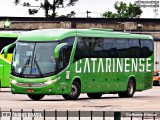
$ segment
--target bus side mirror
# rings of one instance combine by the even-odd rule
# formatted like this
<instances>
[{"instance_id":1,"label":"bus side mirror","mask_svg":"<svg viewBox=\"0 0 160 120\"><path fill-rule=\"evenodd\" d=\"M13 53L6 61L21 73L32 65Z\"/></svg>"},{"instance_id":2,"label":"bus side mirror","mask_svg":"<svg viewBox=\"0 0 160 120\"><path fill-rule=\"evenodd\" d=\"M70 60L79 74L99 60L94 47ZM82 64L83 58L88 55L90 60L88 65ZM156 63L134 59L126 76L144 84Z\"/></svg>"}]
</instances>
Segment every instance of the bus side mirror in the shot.
<instances>
[{"instance_id":1,"label":"bus side mirror","mask_svg":"<svg viewBox=\"0 0 160 120\"><path fill-rule=\"evenodd\" d=\"M8 54L8 50L13 47L15 47L16 43L14 43L7 45L4 49L4 58L7 58Z\"/></svg>"},{"instance_id":2,"label":"bus side mirror","mask_svg":"<svg viewBox=\"0 0 160 120\"><path fill-rule=\"evenodd\" d=\"M62 43L60 44L55 47L54 53L54 57L56 60L59 56L60 49L64 46L68 44L69 43Z\"/></svg>"}]
</instances>

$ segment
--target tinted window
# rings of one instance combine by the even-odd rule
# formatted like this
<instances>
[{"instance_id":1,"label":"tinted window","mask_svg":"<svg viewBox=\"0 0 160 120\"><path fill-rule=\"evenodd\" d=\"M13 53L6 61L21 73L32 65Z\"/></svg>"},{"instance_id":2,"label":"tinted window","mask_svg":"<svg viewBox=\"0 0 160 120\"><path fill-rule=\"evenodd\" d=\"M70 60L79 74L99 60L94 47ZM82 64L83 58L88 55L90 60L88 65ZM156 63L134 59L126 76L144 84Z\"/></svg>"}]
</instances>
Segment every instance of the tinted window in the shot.
<instances>
[{"instance_id":1,"label":"tinted window","mask_svg":"<svg viewBox=\"0 0 160 120\"><path fill-rule=\"evenodd\" d=\"M87 38L79 38L78 40L77 47L75 53L75 59L76 61L83 58L138 58L140 57L145 58L151 56L153 52L153 42L150 40L129 39L123 39L105 38L93 38L89 37Z\"/></svg>"},{"instance_id":2,"label":"tinted window","mask_svg":"<svg viewBox=\"0 0 160 120\"><path fill-rule=\"evenodd\" d=\"M153 42L150 40L140 40L141 42L141 56L139 57L145 58L151 56L153 52Z\"/></svg>"},{"instance_id":3,"label":"tinted window","mask_svg":"<svg viewBox=\"0 0 160 120\"><path fill-rule=\"evenodd\" d=\"M159 74L160 73L156 72L155 71L154 76L159 76Z\"/></svg>"},{"instance_id":4,"label":"tinted window","mask_svg":"<svg viewBox=\"0 0 160 120\"><path fill-rule=\"evenodd\" d=\"M75 54L75 59L76 61L83 58L113 58L117 56L117 51L115 45L115 39L103 38L93 38L89 37L91 38L80 38L78 39L77 48Z\"/></svg>"},{"instance_id":5,"label":"tinted window","mask_svg":"<svg viewBox=\"0 0 160 120\"><path fill-rule=\"evenodd\" d=\"M93 58L97 58L95 57L99 58L103 56L103 51L102 53L103 47L103 42L102 38L92 38L91 40L90 38L89 47L90 57Z\"/></svg>"},{"instance_id":6,"label":"tinted window","mask_svg":"<svg viewBox=\"0 0 160 120\"><path fill-rule=\"evenodd\" d=\"M78 41L75 53L75 60L78 60L84 58L88 58L89 56L89 45L90 39L88 38L89 39L85 38L79 38Z\"/></svg>"},{"instance_id":7,"label":"tinted window","mask_svg":"<svg viewBox=\"0 0 160 120\"><path fill-rule=\"evenodd\" d=\"M61 43L69 43L67 45L63 47L60 51L59 64L58 68L61 69L65 68L68 64L69 62L72 51L72 49L75 37L74 39L74 37L72 38L68 38L61 41Z\"/></svg>"},{"instance_id":8,"label":"tinted window","mask_svg":"<svg viewBox=\"0 0 160 120\"><path fill-rule=\"evenodd\" d=\"M103 52L105 52L105 53L104 57L109 58L113 58L117 57L117 52L115 44L115 39L111 39L105 38L103 42Z\"/></svg>"},{"instance_id":9,"label":"tinted window","mask_svg":"<svg viewBox=\"0 0 160 120\"><path fill-rule=\"evenodd\" d=\"M140 49L140 43L139 39L129 39L129 57L132 58L139 58L140 56L140 51L141 47Z\"/></svg>"},{"instance_id":10,"label":"tinted window","mask_svg":"<svg viewBox=\"0 0 160 120\"><path fill-rule=\"evenodd\" d=\"M128 39L116 39L116 48L118 52L118 56L116 57L123 58L127 58L128 56Z\"/></svg>"},{"instance_id":11,"label":"tinted window","mask_svg":"<svg viewBox=\"0 0 160 120\"><path fill-rule=\"evenodd\" d=\"M16 38L10 38L4 37L0 37L0 50L1 50L6 46L16 41L18 39ZM8 53L13 53L13 51L14 47L13 47L9 49Z\"/></svg>"}]
</instances>

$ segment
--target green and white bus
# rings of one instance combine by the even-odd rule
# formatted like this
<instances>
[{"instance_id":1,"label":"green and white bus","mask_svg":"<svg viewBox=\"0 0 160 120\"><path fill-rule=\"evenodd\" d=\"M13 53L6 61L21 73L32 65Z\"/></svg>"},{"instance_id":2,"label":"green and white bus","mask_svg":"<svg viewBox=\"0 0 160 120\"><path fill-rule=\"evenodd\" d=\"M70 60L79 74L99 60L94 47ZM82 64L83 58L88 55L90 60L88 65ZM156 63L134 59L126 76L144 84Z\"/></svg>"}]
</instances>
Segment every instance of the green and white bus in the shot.
<instances>
[{"instance_id":1,"label":"green and white bus","mask_svg":"<svg viewBox=\"0 0 160 120\"><path fill-rule=\"evenodd\" d=\"M8 56L5 60L3 52L4 47L16 41L20 33L21 32L7 31L0 31L0 49L1 53L0 58L0 87L2 88L6 88L10 86L10 78L11 66L11 62L13 50L13 48L8 51Z\"/></svg>"},{"instance_id":2,"label":"green and white bus","mask_svg":"<svg viewBox=\"0 0 160 120\"><path fill-rule=\"evenodd\" d=\"M110 29L100 29L92 28L90 29L46 29L30 31L25 33L18 38L18 42L16 44L14 43L6 47L5 52L5 57L7 57L7 52L9 48L15 46L12 62L11 77L11 90L13 94L27 94L30 98L34 100L38 100L42 99L46 95L62 95L65 99L74 100L78 98L81 93L87 93L89 98L100 98L103 94L107 93L111 93L115 94L118 93L119 97L132 97L136 91L140 91L145 90L152 88L153 78L154 58L153 49L154 51L153 38L148 35L144 35L132 34L120 32L115 32Z\"/></svg>"}]
</instances>

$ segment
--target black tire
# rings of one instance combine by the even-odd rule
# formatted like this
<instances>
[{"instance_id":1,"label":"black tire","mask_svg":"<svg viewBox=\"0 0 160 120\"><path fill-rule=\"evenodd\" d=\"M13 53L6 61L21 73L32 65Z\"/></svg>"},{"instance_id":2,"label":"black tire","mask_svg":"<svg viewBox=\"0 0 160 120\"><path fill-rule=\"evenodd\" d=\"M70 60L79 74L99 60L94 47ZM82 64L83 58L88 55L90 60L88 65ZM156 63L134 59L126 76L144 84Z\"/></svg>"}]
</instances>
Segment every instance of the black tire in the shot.
<instances>
[{"instance_id":1,"label":"black tire","mask_svg":"<svg viewBox=\"0 0 160 120\"><path fill-rule=\"evenodd\" d=\"M133 96L135 92L135 84L133 80L131 78L128 83L127 89L128 90L124 92L120 92L118 93L119 97L124 98L125 96L125 98L129 97L133 97Z\"/></svg>"},{"instance_id":2,"label":"black tire","mask_svg":"<svg viewBox=\"0 0 160 120\"><path fill-rule=\"evenodd\" d=\"M87 95L88 97L93 99L97 99L101 98L102 94L103 93L87 93Z\"/></svg>"},{"instance_id":3,"label":"black tire","mask_svg":"<svg viewBox=\"0 0 160 120\"><path fill-rule=\"evenodd\" d=\"M45 95L40 95L28 94L28 97L33 100L37 101L43 98Z\"/></svg>"},{"instance_id":4,"label":"black tire","mask_svg":"<svg viewBox=\"0 0 160 120\"><path fill-rule=\"evenodd\" d=\"M62 95L64 99L69 100L75 100L79 97L81 90L79 83L76 81L74 81L72 85L72 90L70 94L68 94Z\"/></svg>"}]
</instances>

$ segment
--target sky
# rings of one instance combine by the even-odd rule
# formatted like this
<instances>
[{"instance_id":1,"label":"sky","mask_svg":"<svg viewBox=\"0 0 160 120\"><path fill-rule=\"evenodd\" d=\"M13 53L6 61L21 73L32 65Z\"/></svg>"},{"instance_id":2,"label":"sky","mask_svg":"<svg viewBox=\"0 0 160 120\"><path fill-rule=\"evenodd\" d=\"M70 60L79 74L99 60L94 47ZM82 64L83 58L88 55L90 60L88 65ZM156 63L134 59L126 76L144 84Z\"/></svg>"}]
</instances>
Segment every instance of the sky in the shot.
<instances>
[{"instance_id":1,"label":"sky","mask_svg":"<svg viewBox=\"0 0 160 120\"><path fill-rule=\"evenodd\" d=\"M75 6L68 7L64 8L60 8L55 11L59 14L57 15L64 15L68 14L72 11L74 11L76 13L75 17L84 17L84 19L87 15L86 12L87 10L91 12L89 15L89 16L93 18L97 17L101 17L101 16L104 12L109 10L113 12L116 12L114 8L114 3L117 1L123 1L127 3L133 3L138 0L79 0L75 5ZM20 5L15 6L13 2L15 1L13 0L0 0L0 16L20 17L44 17L44 12L41 8L38 13L39 14L32 15L32 16L28 14L28 7L24 7ZM158 7L157 6L158 13L157 11L158 15L156 17L153 11L155 9L152 7L145 7L147 8L142 7L142 8L143 14L142 12L141 18L160 18L160 8ZM38 2L33 2L33 5L40 5L36 3ZM143 1L154 1L152 0L140 0ZM21 0L22 2L28 0ZM160 0L155 0L158 1L160 4ZM29 0L27 1L32 1L30 0ZM31 0L33 1L35 0ZM44 0L40 0L42 1Z\"/></svg>"}]
</instances>

